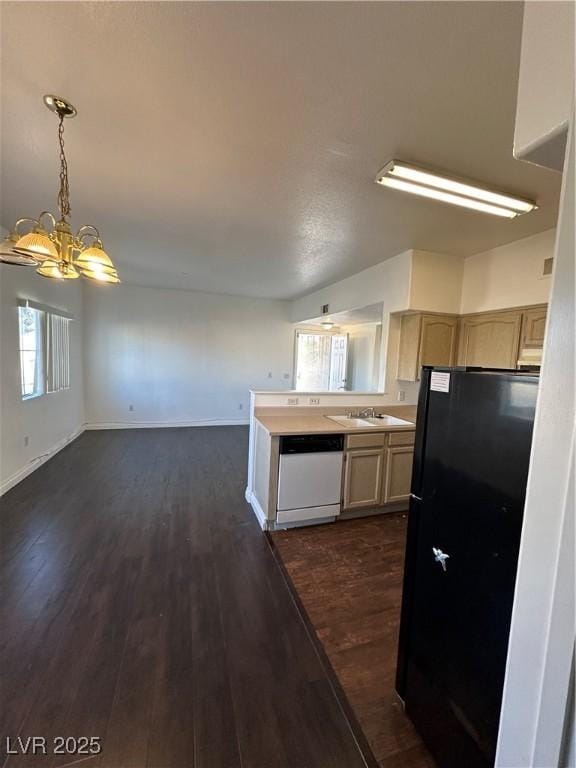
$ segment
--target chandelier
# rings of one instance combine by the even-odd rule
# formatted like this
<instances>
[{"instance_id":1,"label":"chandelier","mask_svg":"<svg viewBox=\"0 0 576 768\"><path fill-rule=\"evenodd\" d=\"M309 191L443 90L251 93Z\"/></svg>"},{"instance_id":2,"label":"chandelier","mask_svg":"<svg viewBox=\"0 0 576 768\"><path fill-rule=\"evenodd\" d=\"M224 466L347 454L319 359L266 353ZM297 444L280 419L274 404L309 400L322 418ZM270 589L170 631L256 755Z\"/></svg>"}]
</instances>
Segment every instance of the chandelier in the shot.
<instances>
[{"instance_id":1,"label":"chandelier","mask_svg":"<svg viewBox=\"0 0 576 768\"><path fill-rule=\"evenodd\" d=\"M45 95L44 104L59 117L58 137L60 150L60 186L58 196L59 219L46 210L36 218L25 217L18 219L10 235L0 243L0 262L13 265L37 267L37 273L43 277L55 279L75 279L81 276L103 283L119 283L118 274L110 258L104 250L98 229L91 225L82 225L74 235L68 220L71 212L69 194L68 167L64 149L64 119L73 117L78 113L73 105L64 99L51 95Z\"/></svg>"}]
</instances>

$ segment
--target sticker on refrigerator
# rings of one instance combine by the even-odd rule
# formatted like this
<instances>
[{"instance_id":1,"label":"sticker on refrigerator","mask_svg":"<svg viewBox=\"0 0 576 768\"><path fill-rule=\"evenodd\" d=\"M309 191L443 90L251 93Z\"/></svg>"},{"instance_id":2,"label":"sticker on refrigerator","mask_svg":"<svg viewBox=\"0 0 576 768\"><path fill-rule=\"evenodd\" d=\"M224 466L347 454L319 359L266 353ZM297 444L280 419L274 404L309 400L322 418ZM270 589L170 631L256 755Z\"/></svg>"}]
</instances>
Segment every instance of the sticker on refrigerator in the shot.
<instances>
[{"instance_id":1,"label":"sticker on refrigerator","mask_svg":"<svg viewBox=\"0 0 576 768\"><path fill-rule=\"evenodd\" d=\"M450 386L450 373L433 371L431 374L430 383L430 390L439 392L448 393Z\"/></svg>"}]
</instances>

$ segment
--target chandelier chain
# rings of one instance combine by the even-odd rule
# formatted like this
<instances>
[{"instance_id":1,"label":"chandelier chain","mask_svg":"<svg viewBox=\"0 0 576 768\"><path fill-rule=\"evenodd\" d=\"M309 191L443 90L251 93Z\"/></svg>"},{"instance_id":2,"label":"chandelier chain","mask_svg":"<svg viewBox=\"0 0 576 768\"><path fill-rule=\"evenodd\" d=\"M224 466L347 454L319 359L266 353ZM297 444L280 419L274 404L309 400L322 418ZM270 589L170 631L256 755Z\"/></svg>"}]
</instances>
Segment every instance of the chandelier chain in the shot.
<instances>
[{"instance_id":1,"label":"chandelier chain","mask_svg":"<svg viewBox=\"0 0 576 768\"><path fill-rule=\"evenodd\" d=\"M64 146L64 114L59 114L59 124L58 133L60 149L60 189L58 195L58 203L62 219L66 219L70 214L69 186L68 175L68 169Z\"/></svg>"}]
</instances>

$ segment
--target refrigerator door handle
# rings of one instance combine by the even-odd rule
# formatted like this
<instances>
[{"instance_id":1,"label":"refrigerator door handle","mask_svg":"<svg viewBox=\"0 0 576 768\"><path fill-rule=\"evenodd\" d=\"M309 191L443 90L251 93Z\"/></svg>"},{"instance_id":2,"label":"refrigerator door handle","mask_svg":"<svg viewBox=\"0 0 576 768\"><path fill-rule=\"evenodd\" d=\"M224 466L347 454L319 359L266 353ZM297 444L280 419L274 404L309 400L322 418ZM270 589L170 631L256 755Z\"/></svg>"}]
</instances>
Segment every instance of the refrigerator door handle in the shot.
<instances>
[{"instance_id":1,"label":"refrigerator door handle","mask_svg":"<svg viewBox=\"0 0 576 768\"><path fill-rule=\"evenodd\" d=\"M436 562L440 563L441 567L445 573L447 569L446 565L446 561L450 556L442 551L440 548L432 547L433 554Z\"/></svg>"}]
</instances>

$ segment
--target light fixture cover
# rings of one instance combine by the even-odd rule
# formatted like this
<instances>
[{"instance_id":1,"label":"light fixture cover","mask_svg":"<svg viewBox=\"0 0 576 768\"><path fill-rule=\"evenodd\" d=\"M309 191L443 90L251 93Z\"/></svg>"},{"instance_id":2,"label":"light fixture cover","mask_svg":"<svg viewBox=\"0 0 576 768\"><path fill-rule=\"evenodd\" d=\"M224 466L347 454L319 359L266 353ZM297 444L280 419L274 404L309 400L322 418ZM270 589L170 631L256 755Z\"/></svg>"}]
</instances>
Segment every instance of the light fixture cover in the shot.
<instances>
[{"instance_id":1,"label":"light fixture cover","mask_svg":"<svg viewBox=\"0 0 576 768\"><path fill-rule=\"evenodd\" d=\"M94 270L82 269L82 275L87 278L92 279L98 282L113 284L117 284L121 282L116 271Z\"/></svg>"},{"instance_id":2,"label":"light fixture cover","mask_svg":"<svg viewBox=\"0 0 576 768\"><path fill-rule=\"evenodd\" d=\"M56 261L47 258L36 271L40 275L43 277L55 279L74 279L79 278L80 274L72 265Z\"/></svg>"},{"instance_id":3,"label":"light fixture cover","mask_svg":"<svg viewBox=\"0 0 576 768\"><path fill-rule=\"evenodd\" d=\"M75 262L77 266L89 269L93 269L97 265L103 267L114 269L113 264L110 258L104 250L100 242L97 242L83 250L76 259Z\"/></svg>"},{"instance_id":4,"label":"light fixture cover","mask_svg":"<svg viewBox=\"0 0 576 768\"><path fill-rule=\"evenodd\" d=\"M19 253L13 250L18 239L17 235L12 234L0 243L0 262L12 265L25 266L37 266L41 260L31 254Z\"/></svg>"},{"instance_id":5,"label":"light fixture cover","mask_svg":"<svg viewBox=\"0 0 576 768\"><path fill-rule=\"evenodd\" d=\"M18 239L14 246L14 250L25 255L32 255L39 260L50 259L59 260L59 255L57 249L46 232L40 227L35 227L31 232L24 235Z\"/></svg>"},{"instance_id":6,"label":"light fixture cover","mask_svg":"<svg viewBox=\"0 0 576 768\"><path fill-rule=\"evenodd\" d=\"M537 205L533 202L518 197L487 189L476 184L453 178L397 160L391 160L377 175L376 182L384 186L478 211L507 218L514 218L519 215L536 209Z\"/></svg>"}]
</instances>

